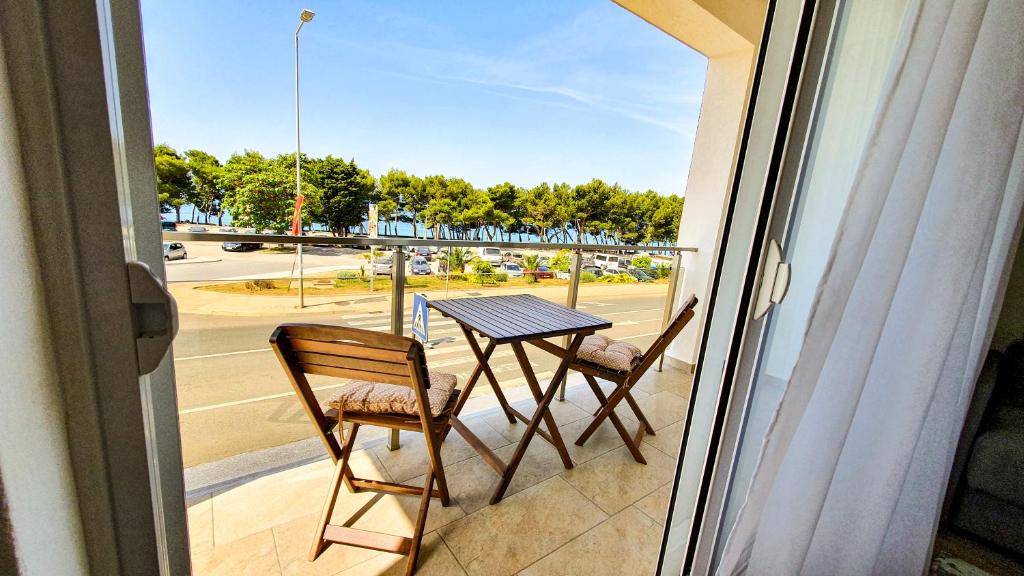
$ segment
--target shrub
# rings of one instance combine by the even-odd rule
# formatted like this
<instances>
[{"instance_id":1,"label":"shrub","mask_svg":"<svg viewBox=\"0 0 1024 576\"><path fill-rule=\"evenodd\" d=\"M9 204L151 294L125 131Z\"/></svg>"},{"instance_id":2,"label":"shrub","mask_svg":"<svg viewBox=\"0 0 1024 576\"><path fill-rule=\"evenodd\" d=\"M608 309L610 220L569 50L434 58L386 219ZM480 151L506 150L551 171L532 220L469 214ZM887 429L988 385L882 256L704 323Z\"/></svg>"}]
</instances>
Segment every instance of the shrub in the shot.
<instances>
[{"instance_id":1,"label":"shrub","mask_svg":"<svg viewBox=\"0 0 1024 576\"><path fill-rule=\"evenodd\" d=\"M525 255L523 259L523 267L525 271L524 277L525 277L527 283L534 283L538 281L536 276L531 272L537 270L540 264L540 257L536 254Z\"/></svg>"},{"instance_id":2,"label":"shrub","mask_svg":"<svg viewBox=\"0 0 1024 576\"><path fill-rule=\"evenodd\" d=\"M594 273L585 271L580 275L580 282L585 283L591 283L597 281L598 277Z\"/></svg>"},{"instance_id":3,"label":"shrub","mask_svg":"<svg viewBox=\"0 0 1024 576\"><path fill-rule=\"evenodd\" d=\"M602 282L609 283L635 283L639 281L632 276L626 273L619 273L617 274L606 274L598 279Z\"/></svg>"},{"instance_id":4,"label":"shrub","mask_svg":"<svg viewBox=\"0 0 1024 576\"><path fill-rule=\"evenodd\" d=\"M474 281L481 283L490 280L494 272L493 266L488 262L482 259L478 259L473 261L472 265Z\"/></svg>"},{"instance_id":5,"label":"shrub","mask_svg":"<svg viewBox=\"0 0 1024 576\"><path fill-rule=\"evenodd\" d=\"M634 267L646 270L651 267L652 260L650 256L646 255L640 255L632 258L632 264Z\"/></svg>"},{"instance_id":6,"label":"shrub","mask_svg":"<svg viewBox=\"0 0 1024 576\"><path fill-rule=\"evenodd\" d=\"M509 281L509 276L507 272L497 272L493 277L497 282L502 283Z\"/></svg>"},{"instance_id":7,"label":"shrub","mask_svg":"<svg viewBox=\"0 0 1024 576\"><path fill-rule=\"evenodd\" d=\"M274 288L274 282L271 280L253 280L251 281L247 281L245 285L248 290L252 292L260 291Z\"/></svg>"},{"instance_id":8,"label":"shrub","mask_svg":"<svg viewBox=\"0 0 1024 576\"><path fill-rule=\"evenodd\" d=\"M671 275L672 267L667 264L661 263L656 265L655 271L658 278L665 278Z\"/></svg>"},{"instance_id":9,"label":"shrub","mask_svg":"<svg viewBox=\"0 0 1024 576\"><path fill-rule=\"evenodd\" d=\"M336 278L340 280L353 279L357 279L363 276L363 270L362 268L359 270L341 270L337 272Z\"/></svg>"},{"instance_id":10,"label":"shrub","mask_svg":"<svg viewBox=\"0 0 1024 576\"><path fill-rule=\"evenodd\" d=\"M566 272L569 270L570 262L570 251L567 249L563 249L558 251L554 257L551 260L549 265L552 270Z\"/></svg>"}]
</instances>

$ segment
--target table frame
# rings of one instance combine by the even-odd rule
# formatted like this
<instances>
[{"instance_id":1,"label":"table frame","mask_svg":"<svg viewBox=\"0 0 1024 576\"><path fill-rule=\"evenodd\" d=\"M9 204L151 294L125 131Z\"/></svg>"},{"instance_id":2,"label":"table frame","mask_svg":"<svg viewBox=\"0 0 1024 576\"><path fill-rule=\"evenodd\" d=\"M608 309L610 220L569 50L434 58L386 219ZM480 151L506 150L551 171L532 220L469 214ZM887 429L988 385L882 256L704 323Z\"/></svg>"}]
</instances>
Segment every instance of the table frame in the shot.
<instances>
[{"instance_id":1,"label":"table frame","mask_svg":"<svg viewBox=\"0 0 1024 576\"><path fill-rule=\"evenodd\" d=\"M501 478L491 497L490 504L496 504L502 500L525 454L534 435L539 435L555 447L566 469L572 469L573 463L549 407L584 338L609 325L584 327L563 333L570 337L570 342L550 382L543 388L537 379L523 344L544 339L538 334L527 335L520 337L494 337L481 332L481 336L490 341L483 349L474 334L475 328L464 321L431 305L436 309L455 320L462 330L477 361L476 365L467 382L463 393L453 411L452 426L481 457ZM527 426L512 456L507 463L503 461L459 419L459 415L471 393L481 376L485 376L494 391L499 404L510 424L519 420ZM489 364L490 358L499 343L510 344L537 405L532 415L528 417L509 405ZM546 431L540 427L542 421L545 425Z\"/></svg>"}]
</instances>

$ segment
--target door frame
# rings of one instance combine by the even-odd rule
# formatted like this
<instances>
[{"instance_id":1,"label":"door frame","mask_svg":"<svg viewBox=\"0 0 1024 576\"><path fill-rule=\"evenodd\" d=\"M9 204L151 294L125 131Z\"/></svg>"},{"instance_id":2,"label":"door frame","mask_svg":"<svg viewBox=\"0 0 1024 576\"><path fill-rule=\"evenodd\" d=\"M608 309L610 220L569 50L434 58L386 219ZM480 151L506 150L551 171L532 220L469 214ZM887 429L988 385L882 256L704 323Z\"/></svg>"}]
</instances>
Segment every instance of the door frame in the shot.
<instances>
[{"instance_id":1,"label":"door frame","mask_svg":"<svg viewBox=\"0 0 1024 576\"><path fill-rule=\"evenodd\" d=\"M712 571L719 547L729 535L723 523L727 494L732 484L744 425L748 419L755 371L762 351L768 319L775 309L775 304L762 318L754 319L752 315L753 301L763 276L768 242L774 240L785 249L793 218L795 194L806 171L805 163L824 89L825 74L833 52L838 14L846 0L817 0L804 6L803 18L806 25L797 41L804 55L801 69L792 68L796 83L792 84L791 103L787 111L789 126L778 133L773 162L775 173L768 178L759 221L766 225L759 239L760 251L751 255L747 270L749 293L745 292L745 311L737 317L727 371L732 373L729 394L721 396L718 408L723 418L715 423L720 431L720 441L708 451L705 469L712 472L706 476L707 506L702 517L695 549L694 565L697 573Z\"/></svg>"},{"instance_id":2,"label":"door frame","mask_svg":"<svg viewBox=\"0 0 1024 576\"><path fill-rule=\"evenodd\" d=\"M696 499L690 520L681 574L709 574L721 534L725 498L732 476L741 428L747 412L753 370L743 360L759 349L766 318L752 319L753 303L761 278L769 239L783 237L791 217L792 202L819 97L825 65L833 40L835 15L843 0L770 0L761 42L723 231L722 247L719 253L688 407L657 573L664 573L665 555L688 445L704 438L692 438L691 425L702 377L714 378L719 375L708 373L706 364L709 345L726 347L724 366L718 391L705 391L715 394L709 435L700 468ZM725 302L718 296L731 240L736 250L748 247L741 288L736 302ZM754 205L743 208L756 212L751 230L733 229L740 196L750 196L753 186L758 188ZM758 100L766 67L786 76L784 87L771 89ZM770 139L748 156L748 145L757 147L755 130L766 131L764 116L777 114ZM716 311L731 326L725 343L712 342ZM795 28L787 19L795 18ZM760 114L762 126L756 126ZM784 62L777 61L788 53Z\"/></svg>"},{"instance_id":3,"label":"door frame","mask_svg":"<svg viewBox=\"0 0 1024 576\"><path fill-rule=\"evenodd\" d=\"M64 0L57 5L40 1L0 0L0 27L32 217L33 234L44 287L44 298L65 410L68 450L91 574L186 574L189 569L181 459L178 447L176 409L165 405L175 395L168 353L156 373L140 379L127 260L157 263L150 268L162 278L157 207L138 2L134 0ZM167 424L167 410L173 420L173 435Z\"/></svg>"}]
</instances>

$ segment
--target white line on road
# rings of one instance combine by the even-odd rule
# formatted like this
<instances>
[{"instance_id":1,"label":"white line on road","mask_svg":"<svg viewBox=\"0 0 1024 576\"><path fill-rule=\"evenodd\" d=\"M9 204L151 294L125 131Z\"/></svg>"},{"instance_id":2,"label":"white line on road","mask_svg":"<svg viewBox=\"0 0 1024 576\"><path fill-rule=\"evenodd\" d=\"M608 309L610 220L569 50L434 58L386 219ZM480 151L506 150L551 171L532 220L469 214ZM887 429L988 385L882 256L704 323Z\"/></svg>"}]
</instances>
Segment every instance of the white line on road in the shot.
<instances>
[{"instance_id":1,"label":"white line on road","mask_svg":"<svg viewBox=\"0 0 1024 576\"><path fill-rule=\"evenodd\" d=\"M270 348L262 348L260 349L255 349L211 354L179 357L175 358L175 361L181 361L202 359L246 354L262 352L269 352L273 350Z\"/></svg>"},{"instance_id":2,"label":"white line on road","mask_svg":"<svg viewBox=\"0 0 1024 576\"><path fill-rule=\"evenodd\" d=\"M618 338L621 339L619 340L640 338L652 336L656 336L660 334L660 332L651 332L653 333L648 333L629 336Z\"/></svg>"}]
</instances>

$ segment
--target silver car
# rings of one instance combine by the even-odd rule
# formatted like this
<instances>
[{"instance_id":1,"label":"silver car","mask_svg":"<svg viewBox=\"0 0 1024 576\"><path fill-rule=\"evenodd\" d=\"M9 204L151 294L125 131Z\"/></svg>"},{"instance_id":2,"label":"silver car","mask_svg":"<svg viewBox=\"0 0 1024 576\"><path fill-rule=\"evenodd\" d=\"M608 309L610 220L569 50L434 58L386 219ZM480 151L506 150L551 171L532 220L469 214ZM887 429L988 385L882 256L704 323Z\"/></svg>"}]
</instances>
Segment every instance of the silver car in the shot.
<instances>
[{"instance_id":1,"label":"silver car","mask_svg":"<svg viewBox=\"0 0 1024 576\"><path fill-rule=\"evenodd\" d=\"M372 270L375 275L391 275L392 271L392 259L389 255L388 257L379 257L372 265Z\"/></svg>"},{"instance_id":2,"label":"silver car","mask_svg":"<svg viewBox=\"0 0 1024 576\"><path fill-rule=\"evenodd\" d=\"M500 271L507 273L509 277L522 277L524 274L522 269L519 264L512 262L503 262L500 266Z\"/></svg>"},{"instance_id":3,"label":"silver car","mask_svg":"<svg viewBox=\"0 0 1024 576\"><path fill-rule=\"evenodd\" d=\"M432 274L432 270L429 264L425 258L420 256L416 256L410 260L409 271L412 275L428 275Z\"/></svg>"},{"instance_id":4,"label":"silver car","mask_svg":"<svg viewBox=\"0 0 1024 576\"><path fill-rule=\"evenodd\" d=\"M187 259L187 252L183 244L179 242L162 242L163 254L164 261L177 260L182 260Z\"/></svg>"}]
</instances>

